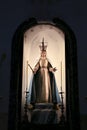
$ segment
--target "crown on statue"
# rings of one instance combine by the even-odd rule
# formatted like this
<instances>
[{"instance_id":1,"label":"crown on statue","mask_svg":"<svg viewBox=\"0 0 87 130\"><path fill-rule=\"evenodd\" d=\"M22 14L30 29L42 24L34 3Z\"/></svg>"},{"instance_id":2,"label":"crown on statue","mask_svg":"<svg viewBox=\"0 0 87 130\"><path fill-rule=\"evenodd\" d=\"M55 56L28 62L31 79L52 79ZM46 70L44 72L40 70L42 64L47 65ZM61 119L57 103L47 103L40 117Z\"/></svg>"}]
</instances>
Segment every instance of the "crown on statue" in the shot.
<instances>
[{"instance_id":1,"label":"crown on statue","mask_svg":"<svg viewBox=\"0 0 87 130\"><path fill-rule=\"evenodd\" d=\"M41 44L42 45L39 45L41 51L46 51L47 47L48 46L44 44L45 42L44 43L44 39L43 37Z\"/></svg>"}]
</instances>

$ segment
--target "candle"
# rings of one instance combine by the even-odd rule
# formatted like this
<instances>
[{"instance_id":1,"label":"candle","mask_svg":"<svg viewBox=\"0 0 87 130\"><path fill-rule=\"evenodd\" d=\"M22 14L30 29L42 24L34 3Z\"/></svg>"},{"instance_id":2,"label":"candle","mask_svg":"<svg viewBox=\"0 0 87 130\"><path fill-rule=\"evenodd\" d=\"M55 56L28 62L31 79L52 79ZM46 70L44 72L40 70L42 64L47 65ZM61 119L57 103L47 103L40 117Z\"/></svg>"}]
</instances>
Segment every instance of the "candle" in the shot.
<instances>
[{"instance_id":1,"label":"candle","mask_svg":"<svg viewBox=\"0 0 87 130\"><path fill-rule=\"evenodd\" d=\"M26 91L28 87L28 62L27 60L26 71Z\"/></svg>"},{"instance_id":2,"label":"candle","mask_svg":"<svg viewBox=\"0 0 87 130\"><path fill-rule=\"evenodd\" d=\"M62 90L62 60L61 62L61 92Z\"/></svg>"}]
</instances>

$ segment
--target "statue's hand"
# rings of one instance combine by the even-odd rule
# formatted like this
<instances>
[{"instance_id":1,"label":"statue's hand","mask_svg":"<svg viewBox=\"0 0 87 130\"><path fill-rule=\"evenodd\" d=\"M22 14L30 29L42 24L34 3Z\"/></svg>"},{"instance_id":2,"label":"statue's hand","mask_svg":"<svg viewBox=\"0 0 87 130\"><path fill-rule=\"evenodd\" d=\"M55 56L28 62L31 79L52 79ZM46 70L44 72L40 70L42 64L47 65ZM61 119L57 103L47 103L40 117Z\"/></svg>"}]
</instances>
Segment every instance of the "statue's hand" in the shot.
<instances>
[{"instance_id":1,"label":"statue's hand","mask_svg":"<svg viewBox=\"0 0 87 130\"><path fill-rule=\"evenodd\" d=\"M56 67L54 67L53 70L54 72L57 71Z\"/></svg>"},{"instance_id":2,"label":"statue's hand","mask_svg":"<svg viewBox=\"0 0 87 130\"><path fill-rule=\"evenodd\" d=\"M36 74L36 71L33 70L33 72L32 70L33 74Z\"/></svg>"},{"instance_id":3,"label":"statue's hand","mask_svg":"<svg viewBox=\"0 0 87 130\"><path fill-rule=\"evenodd\" d=\"M49 71L52 72L53 72L57 71L56 67L52 68L49 68Z\"/></svg>"},{"instance_id":4,"label":"statue's hand","mask_svg":"<svg viewBox=\"0 0 87 130\"><path fill-rule=\"evenodd\" d=\"M33 70L33 74L36 74L37 71L35 67Z\"/></svg>"}]
</instances>

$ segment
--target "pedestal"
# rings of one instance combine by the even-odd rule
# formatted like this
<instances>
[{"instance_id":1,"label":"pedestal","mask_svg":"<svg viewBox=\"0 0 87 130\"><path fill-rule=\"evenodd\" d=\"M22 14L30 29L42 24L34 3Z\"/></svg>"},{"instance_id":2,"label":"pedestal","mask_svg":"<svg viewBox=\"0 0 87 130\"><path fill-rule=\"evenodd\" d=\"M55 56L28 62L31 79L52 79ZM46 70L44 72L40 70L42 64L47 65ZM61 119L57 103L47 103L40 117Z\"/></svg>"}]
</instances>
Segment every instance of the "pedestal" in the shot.
<instances>
[{"instance_id":1,"label":"pedestal","mask_svg":"<svg viewBox=\"0 0 87 130\"><path fill-rule=\"evenodd\" d=\"M35 124L58 124L58 110L53 109L53 104L49 103L40 103L35 105L35 109L32 110L32 109L28 111L30 116L30 123Z\"/></svg>"}]
</instances>

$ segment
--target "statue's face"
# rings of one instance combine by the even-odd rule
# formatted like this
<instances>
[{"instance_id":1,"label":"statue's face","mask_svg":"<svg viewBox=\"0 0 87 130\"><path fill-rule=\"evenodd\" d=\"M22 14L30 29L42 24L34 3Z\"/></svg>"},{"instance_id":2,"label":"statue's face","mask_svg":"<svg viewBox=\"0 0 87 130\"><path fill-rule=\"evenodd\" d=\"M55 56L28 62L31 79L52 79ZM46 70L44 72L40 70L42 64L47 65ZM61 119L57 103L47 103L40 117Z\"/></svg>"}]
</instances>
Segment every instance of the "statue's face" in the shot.
<instances>
[{"instance_id":1,"label":"statue's face","mask_svg":"<svg viewBox=\"0 0 87 130\"><path fill-rule=\"evenodd\" d=\"M41 53L41 57L46 57L46 51L42 51Z\"/></svg>"}]
</instances>

